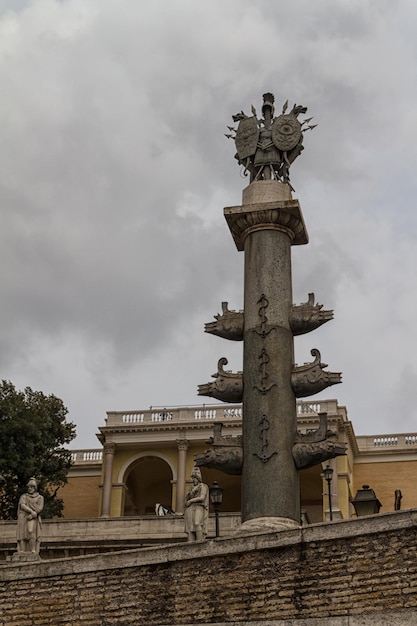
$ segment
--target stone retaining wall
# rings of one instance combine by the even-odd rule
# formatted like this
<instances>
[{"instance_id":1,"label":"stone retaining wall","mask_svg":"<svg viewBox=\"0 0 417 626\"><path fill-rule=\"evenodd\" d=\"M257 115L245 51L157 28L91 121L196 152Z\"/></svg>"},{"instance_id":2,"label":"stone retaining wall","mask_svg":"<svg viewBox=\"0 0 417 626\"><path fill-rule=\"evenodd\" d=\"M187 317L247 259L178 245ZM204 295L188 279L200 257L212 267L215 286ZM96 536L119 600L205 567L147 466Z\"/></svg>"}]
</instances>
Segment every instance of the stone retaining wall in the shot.
<instances>
[{"instance_id":1,"label":"stone retaining wall","mask_svg":"<svg viewBox=\"0 0 417 626\"><path fill-rule=\"evenodd\" d=\"M315 626L320 623L335 626L355 626L373 624L417 624L417 510L412 510L359 519L310 526L284 532L222 539L196 544L179 544L21 565L11 564L0 566L0 625L36 626L62 624L87 624L91 626L109 626L115 624L146 626L209 624L247 626Z\"/></svg>"},{"instance_id":2,"label":"stone retaining wall","mask_svg":"<svg viewBox=\"0 0 417 626\"><path fill-rule=\"evenodd\" d=\"M141 516L118 518L98 518L74 520L64 519L42 520L41 556L42 560L89 554L147 546L154 544L185 542L187 538L184 525L184 519L182 515L169 515L165 516ZM0 563L12 555L16 550L16 539L17 521L0 521ZM233 536L240 525L240 514L230 513L220 513L220 528L222 536ZM210 514L208 522L208 529L209 537L215 537L215 522L214 515Z\"/></svg>"}]
</instances>

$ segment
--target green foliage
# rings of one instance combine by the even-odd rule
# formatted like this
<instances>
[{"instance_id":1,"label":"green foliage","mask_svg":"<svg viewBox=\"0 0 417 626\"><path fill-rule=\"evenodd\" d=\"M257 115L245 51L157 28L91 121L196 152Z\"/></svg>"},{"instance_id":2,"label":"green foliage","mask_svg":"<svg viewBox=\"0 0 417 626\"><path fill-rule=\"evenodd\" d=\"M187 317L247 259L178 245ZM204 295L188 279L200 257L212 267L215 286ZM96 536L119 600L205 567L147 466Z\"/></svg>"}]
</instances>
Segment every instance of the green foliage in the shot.
<instances>
[{"instance_id":1,"label":"green foliage","mask_svg":"<svg viewBox=\"0 0 417 626\"><path fill-rule=\"evenodd\" d=\"M71 463L71 452L62 446L75 438L75 424L66 421L67 410L62 401L53 395L45 396L42 392L34 391L28 387L23 391L17 390L11 382L3 380L0 385L0 519L15 519L18 500L21 494L25 492L27 483L30 477L35 477L38 482L38 491L44 496L45 505L42 517L62 516L63 500L57 497L57 490L67 482L67 473Z\"/></svg>"}]
</instances>

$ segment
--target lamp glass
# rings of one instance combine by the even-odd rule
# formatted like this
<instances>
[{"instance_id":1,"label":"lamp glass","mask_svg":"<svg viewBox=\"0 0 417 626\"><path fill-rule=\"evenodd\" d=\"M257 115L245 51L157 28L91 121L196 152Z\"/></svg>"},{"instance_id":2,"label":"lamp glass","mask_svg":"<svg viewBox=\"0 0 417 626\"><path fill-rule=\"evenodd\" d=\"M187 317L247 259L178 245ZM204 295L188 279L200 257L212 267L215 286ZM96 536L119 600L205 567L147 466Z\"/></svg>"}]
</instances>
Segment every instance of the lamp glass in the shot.
<instances>
[{"instance_id":1,"label":"lamp glass","mask_svg":"<svg viewBox=\"0 0 417 626\"><path fill-rule=\"evenodd\" d=\"M333 478L332 477L334 471L328 464L325 469L323 471L324 477L326 481L329 481Z\"/></svg>"},{"instance_id":2,"label":"lamp glass","mask_svg":"<svg viewBox=\"0 0 417 626\"><path fill-rule=\"evenodd\" d=\"M214 504L221 504L222 502L223 493L224 489L220 487L217 481L214 481L212 486L209 490L211 502Z\"/></svg>"}]
</instances>

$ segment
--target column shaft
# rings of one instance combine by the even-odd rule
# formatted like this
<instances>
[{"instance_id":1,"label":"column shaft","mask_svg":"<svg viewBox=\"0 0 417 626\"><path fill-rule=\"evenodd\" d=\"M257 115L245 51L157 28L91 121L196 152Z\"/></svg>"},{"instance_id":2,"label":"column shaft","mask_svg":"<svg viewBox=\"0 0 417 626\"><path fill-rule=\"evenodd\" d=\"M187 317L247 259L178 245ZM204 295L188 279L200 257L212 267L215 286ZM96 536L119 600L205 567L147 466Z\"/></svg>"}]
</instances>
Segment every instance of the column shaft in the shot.
<instances>
[{"instance_id":1,"label":"column shaft","mask_svg":"<svg viewBox=\"0 0 417 626\"><path fill-rule=\"evenodd\" d=\"M177 441L178 449L178 466L177 479L176 502L176 513L183 513L184 511L185 488L186 482L186 458L188 446L188 441Z\"/></svg>"},{"instance_id":2,"label":"column shaft","mask_svg":"<svg viewBox=\"0 0 417 626\"><path fill-rule=\"evenodd\" d=\"M291 384L291 377L293 362L293 337L289 324L289 312L292 304L291 263L291 240L287 233L266 228L250 233L245 240L245 284L244 307L245 312L244 345L243 443L244 447L242 511L242 522L261 517L279 517L300 522L300 504L298 475L292 455L292 449L296 432L296 403Z\"/></svg>"},{"instance_id":3,"label":"column shaft","mask_svg":"<svg viewBox=\"0 0 417 626\"><path fill-rule=\"evenodd\" d=\"M106 443L104 446L104 463L105 461L104 470L103 489L102 506L101 517L109 517L110 515L111 496L112 484L112 471L115 449L115 443Z\"/></svg>"}]
</instances>

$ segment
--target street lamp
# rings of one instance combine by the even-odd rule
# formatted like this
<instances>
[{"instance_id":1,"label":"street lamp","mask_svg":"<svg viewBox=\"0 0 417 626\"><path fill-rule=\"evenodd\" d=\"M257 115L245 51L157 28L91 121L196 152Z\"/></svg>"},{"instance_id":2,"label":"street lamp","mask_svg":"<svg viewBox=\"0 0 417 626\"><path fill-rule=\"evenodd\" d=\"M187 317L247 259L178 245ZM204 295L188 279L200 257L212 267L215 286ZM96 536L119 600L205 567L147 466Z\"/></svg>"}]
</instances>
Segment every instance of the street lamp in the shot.
<instances>
[{"instance_id":1,"label":"street lamp","mask_svg":"<svg viewBox=\"0 0 417 626\"><path fill-rule=\"evenodd\" d=\"M213 481L213 486L209 488L209 492L211 501L214 507L215 515L215 534L216 538L219 537L219 509L222 502L223 495L224 489L220 487L217 481Z\"/></svg>"},{"instance_id":2,"label":"street lamp","mask_svg":"<svg viewBox=\"0 0 417 626\"><path fill-rule=\"evenodd\" d=\"M362 516L369 515L378 514L380 509L382 505L378 499L373 489L370 488L369 485L363 485L361 490L358 490L355 497L352 501L357 517Z\"/></svg>"},{"instance_id":3,"label":"street lamp","mask_svg":"<svg viewBox=\"0 0 417 626\"><path fill-rule=\"evenodd\" d=\"M330 521L333 521L332 503L331 490L331 486L332 478L334 470L328 465L327 465L325 469L323 471L324 477L328 484L328 491L329 511Z\"/></svg>"}]
</instances>

